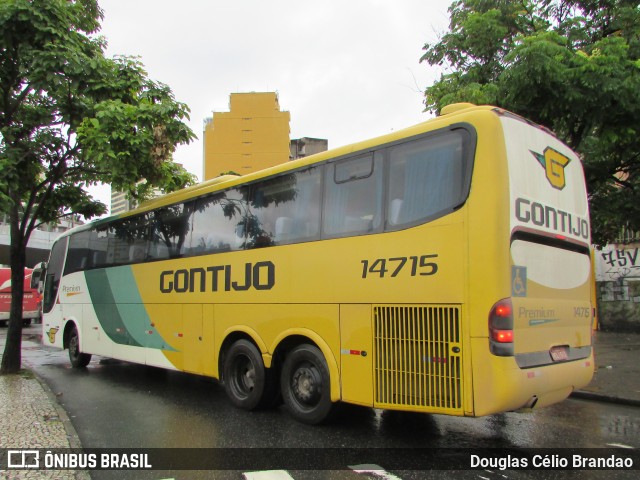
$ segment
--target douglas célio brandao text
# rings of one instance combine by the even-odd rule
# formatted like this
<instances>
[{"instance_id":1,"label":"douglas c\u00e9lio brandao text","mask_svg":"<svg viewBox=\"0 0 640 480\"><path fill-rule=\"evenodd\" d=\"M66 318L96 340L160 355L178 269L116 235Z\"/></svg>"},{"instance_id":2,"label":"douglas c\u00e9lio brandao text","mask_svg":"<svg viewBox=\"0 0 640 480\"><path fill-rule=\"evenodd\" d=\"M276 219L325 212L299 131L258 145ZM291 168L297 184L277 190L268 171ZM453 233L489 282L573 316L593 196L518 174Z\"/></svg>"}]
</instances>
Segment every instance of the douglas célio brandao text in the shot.
<instances>
[{"instance_id":1,"label":"douglas c\u00e9lio brandao text","mask_svg":"<svg viewBox=\"0 0 640 480\"><path fill-rule=\"evenodd\" d=\"M614 454L602 456L594 456L572 453L566 454L537 454L524 456L510 455L503 455L491 456L470 454L470 468L495 469L501 470L514 469L582 469L586 470L593 469L631 469L635 468L634 459L627 456Z\"/></svg>"}]
</instances>

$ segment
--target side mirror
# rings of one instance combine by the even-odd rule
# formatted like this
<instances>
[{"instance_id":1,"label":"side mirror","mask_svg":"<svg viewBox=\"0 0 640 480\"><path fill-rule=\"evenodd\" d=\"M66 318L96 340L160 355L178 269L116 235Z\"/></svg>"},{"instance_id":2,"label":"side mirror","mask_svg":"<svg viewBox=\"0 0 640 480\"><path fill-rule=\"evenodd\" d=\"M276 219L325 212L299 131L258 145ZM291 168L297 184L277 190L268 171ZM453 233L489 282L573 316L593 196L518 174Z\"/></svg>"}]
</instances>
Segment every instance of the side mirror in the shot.
<instances>
[{"instance_id":1,"label":"side mirror","mask_svg":"<svg viewBox=\"0 0 640 480\"><path fill-rule=\"evenodd\" d=\"M30 285L32 289L37 289L40 293L42 290L42 281L44 277L45 271L46 273L47 263L45 262L41 262L35 266L32 273Z\"/></svg>"}]
</instances>

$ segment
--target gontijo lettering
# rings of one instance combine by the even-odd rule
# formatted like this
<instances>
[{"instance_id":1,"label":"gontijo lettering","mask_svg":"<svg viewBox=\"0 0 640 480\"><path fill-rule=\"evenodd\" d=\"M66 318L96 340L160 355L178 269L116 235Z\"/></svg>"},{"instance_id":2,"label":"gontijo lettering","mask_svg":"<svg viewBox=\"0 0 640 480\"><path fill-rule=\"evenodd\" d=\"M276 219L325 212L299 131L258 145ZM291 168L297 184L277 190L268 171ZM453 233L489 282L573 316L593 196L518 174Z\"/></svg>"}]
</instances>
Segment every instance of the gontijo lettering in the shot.
<instances>
[{"instance_id":1,"label":"gontijo lettering","mask_svg":"<svg viewBox=\"0 0 640 480\"><path fill-rule=\"evenodd\" d=\"M275 266L270 260L256 263L245 263L243 272L238 274L232 265L217 265L195 268L163 271L160 275L160 292L165 293L181 293L231 291L246 291L252 288L256 290L271 290L275 284Z\"/></svg>"},{"instance_id":2,"label":"gontijo lettering","mask_svg":"<svg viewBox=\"0 0 640 480\"><path fill-rule=\"evenodd\" d=\"M586 219L558 209L522 198L516 198L515 203L515 215L518 220L524 223L531 223L536 226L546 228L557 232L582 238L588 241L590 228L588 220Z\"/></svg>"}]
</instances>

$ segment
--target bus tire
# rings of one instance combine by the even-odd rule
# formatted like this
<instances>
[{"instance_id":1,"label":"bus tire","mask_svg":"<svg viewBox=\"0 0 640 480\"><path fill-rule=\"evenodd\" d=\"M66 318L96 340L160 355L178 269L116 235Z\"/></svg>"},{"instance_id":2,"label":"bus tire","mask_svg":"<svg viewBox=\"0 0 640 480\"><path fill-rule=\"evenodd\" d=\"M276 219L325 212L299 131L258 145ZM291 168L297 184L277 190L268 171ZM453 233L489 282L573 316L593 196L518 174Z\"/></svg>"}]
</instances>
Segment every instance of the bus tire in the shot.
<instances>
[{"instance_id":1,"label":"bus tire","mask_svg":"<svg viewBox=\"0 0 640 480\"><path fill-rule=\"evenodd\" d=\"M261 354L254 344L247 340L241 339L232 344L225 356L223 375L224 385L227 396L236 407L250 411L262 406L263 397L267 387L267 377Z\"/></svg>"},{"instance_id":2,"label":"bus tire","mask_svg":"<svg viewBox=\"0 0 640 480\"><path fill-rule=\"evenodd\" d=\"M78 332L74 325L69 332L69 340L68 344L69 356L70 362L73 368L82 368L86 367L89 363L91 359L91 354L86 354L81 352Z\"/></svg>"},{"instance_id":3,"label":"bus tire","mask_svg":"<svg viewBox=\"0 0 640 480\"><path fill-rule=\"evenodd\" d=\"M302 344L292 350L286 357L282 369L280 382L283 400L290 414L297 420L303 423L314 425L320 423L326 419L331 411L332 405L330 394L330 380L329 371L323 354L317 347L307 344Z\"/></svg>"}]
</instances>

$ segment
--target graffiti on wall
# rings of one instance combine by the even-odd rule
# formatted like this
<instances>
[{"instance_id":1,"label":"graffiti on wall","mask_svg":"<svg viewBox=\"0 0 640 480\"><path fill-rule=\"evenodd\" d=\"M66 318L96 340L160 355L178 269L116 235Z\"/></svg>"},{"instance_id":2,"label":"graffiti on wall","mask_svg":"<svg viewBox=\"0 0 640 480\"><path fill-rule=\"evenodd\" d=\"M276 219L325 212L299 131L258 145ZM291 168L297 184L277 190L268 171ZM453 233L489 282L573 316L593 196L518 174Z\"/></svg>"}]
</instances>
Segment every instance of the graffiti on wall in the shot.
<instances>
[{"instance_id":1,"label":"graffiti on wall","mask_svg":"<svg viewBox=\"0 0 640 480\"><path fill-rule=\"evenodd\" d=\"M604 330L640 332L640 245L607 245L601 250L596 250L594 258L595 262L597 293L598 323L600 329Z\"/></svg>"},{"instance_id":2,"label":"graffiti on wall","mask_svg":"<svg viewBox=\"0 0 640 480\"><path fill-rule=\"evenodd\" d=\"M640 303L640 247L626 247L611 245L596 252L596 279L599 289L599 301L604 302L623 301L627 302Z\"/></svg>"},{"instance_id":3,"label":"graffiti on wall","mask_svg":"<svg viewBox=\"0 0 640 480\"><path fill-rule=\"evenodd\" d=\"M618 280L616 279L632 276L636 276L640 277L640 261L639 248L627 249L608 247L597 253L599 257L601 269L597 269L597 277L601 275L605 278L597 278L597 281Z\"/></svg>"}]
</instances>

